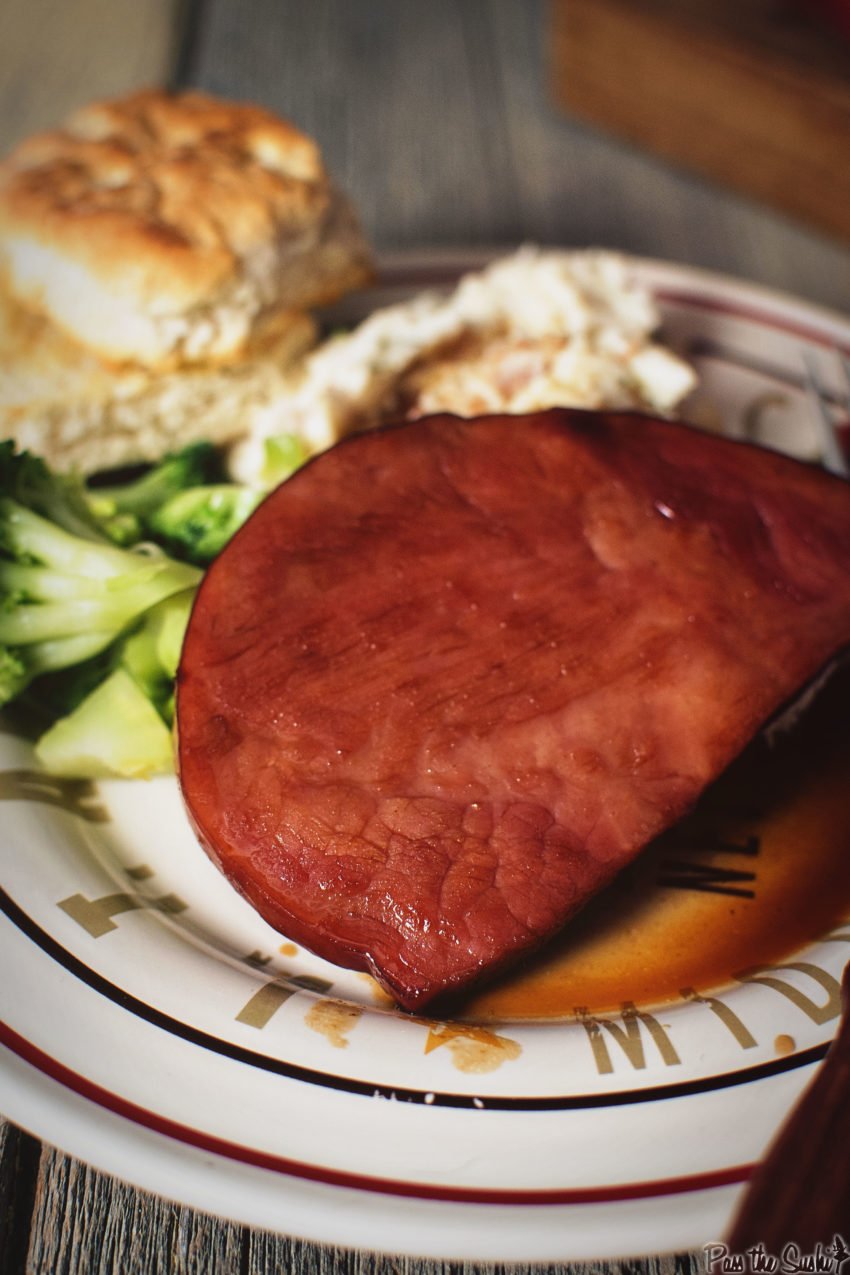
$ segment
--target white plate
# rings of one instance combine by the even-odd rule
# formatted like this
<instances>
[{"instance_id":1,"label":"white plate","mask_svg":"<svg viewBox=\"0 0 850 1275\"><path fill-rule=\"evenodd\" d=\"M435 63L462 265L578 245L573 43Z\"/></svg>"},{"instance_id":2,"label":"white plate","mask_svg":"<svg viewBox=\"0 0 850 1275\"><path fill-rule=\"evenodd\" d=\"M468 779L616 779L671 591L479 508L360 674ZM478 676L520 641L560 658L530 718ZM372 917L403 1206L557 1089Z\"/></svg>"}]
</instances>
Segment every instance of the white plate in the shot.
<instances>
[{"instance_id":1,"label":"white plate","mask_svg":"<svg viewBox=\"0 0 850 1275\"><path fill-rule=\"evenodd\" d=\"M622 930L634 947L613 1005L603 1011L593 986L564 1020L512 1022L510 1011L482 1025L414 1020L389 1010L367 978L330 966L287 944L258 918L209 864L187 827L174 780L86 785L37 777L27 742L8 732L0 737L4 917L0 929L2 1033L0 1105L9 1117L55 1145L143 1188L250 1224L353 1247L500 1261L612 1257L696 1247L721 1236L744 1180L825 1051L838 1015L837 982L850 944L839 887L820 888L836 869L823 848L829 842L850 859L850 810L840 775L847 759L827 754L810 783L752 823L739 811L723 814L737 841L668 849L639 871ZM804 456L815 453L817 433L802 387L802 350L813 350L838 390L830 347L850 347L849 322L770 292L672 265L637 261L634 268L660 299L667 338L698 363L702 385L689 410L703 423L718 422L733 435L756 433ZM674 982L683 951L713 933L735 933L752 957L724 987L696 998L685 990L655 1009L633 993L653 935L666 934ZM452 278L476 261L466 255L391 260L369 304ZM782 947L806 940L804 950L783 956ZM765 908L775 920L765 938Z\"/></svg>"}]
</instances>

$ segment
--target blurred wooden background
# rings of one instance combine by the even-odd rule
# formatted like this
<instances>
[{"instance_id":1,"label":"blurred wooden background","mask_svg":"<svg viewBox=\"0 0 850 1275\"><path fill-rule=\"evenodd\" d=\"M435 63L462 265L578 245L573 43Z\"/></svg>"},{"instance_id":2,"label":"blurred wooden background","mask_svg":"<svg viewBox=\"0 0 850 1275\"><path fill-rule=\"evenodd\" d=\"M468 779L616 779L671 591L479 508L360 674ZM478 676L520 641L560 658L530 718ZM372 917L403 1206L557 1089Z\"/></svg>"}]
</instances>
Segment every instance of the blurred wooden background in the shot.
<instances>
[{"instance_id":1,"label":"blurred wooden background","mask_svg":"<svg viewBox=\"0 0 850 1275\"><path fill-rule=\"evenodd\" d=\"M552 84L557 100L573 114L736 190L755 197L812 225L850 240L850 34L830 18L826 5L786 0L552 0Z\"/></svg>"}]
</instances>

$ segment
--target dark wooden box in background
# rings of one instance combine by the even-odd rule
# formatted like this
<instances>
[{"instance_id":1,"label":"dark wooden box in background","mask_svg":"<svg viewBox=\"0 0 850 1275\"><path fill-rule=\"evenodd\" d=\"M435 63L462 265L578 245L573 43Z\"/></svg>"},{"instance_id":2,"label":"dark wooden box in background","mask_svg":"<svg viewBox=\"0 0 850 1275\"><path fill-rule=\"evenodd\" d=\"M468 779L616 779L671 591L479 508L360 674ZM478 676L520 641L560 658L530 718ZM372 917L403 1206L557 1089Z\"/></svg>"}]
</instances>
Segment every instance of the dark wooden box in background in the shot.
<instances>
[{"instance_id":1,"label":"dark wooden box in background","mask_svg":"<svg viewBox=\"0 0 850 1275\"><path fill-rule=\"evenodd\" d=\"M813 0L551 0L551 69L555 101L572 114L836 235L850 238L850 39L826 20Z\"/></svg>"}]
</instances>

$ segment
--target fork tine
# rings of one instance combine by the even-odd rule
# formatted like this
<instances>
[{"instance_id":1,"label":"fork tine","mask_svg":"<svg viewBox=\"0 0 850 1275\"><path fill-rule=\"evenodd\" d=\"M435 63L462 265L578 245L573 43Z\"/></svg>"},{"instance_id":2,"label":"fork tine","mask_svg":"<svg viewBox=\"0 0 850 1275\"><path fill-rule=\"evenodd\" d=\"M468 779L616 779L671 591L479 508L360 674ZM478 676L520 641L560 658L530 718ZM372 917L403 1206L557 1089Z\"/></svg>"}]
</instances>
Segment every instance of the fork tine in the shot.
<instances>
[{"instance_id":1,"label":"fork tine","mask_svg":"<svg viewBox=\"0 0 850 1275\"><path fill-rule=\"evenodd\" d=\"M816 410L816 420L818 425L822 457L824 466L828 471L841 476L848 476L848 466L839 442L829 403L829 397L820 379L818 368L810 351L805 351L803 356L806 370L806 382L810 397ZM845 373L850 384L850 366L845 366Z\"/></svg>"},{"instance_id":2,"label":"fork tine","mask_svg":"<svg viewBox=\"0 0 850 1275\"><path fill-rule=\"evenodd\" d=\"M845 395L844 408L850 415L850 354L842 351L839 355L840 362L843 372L847 388Z\"/></svg>"}]
</instances>

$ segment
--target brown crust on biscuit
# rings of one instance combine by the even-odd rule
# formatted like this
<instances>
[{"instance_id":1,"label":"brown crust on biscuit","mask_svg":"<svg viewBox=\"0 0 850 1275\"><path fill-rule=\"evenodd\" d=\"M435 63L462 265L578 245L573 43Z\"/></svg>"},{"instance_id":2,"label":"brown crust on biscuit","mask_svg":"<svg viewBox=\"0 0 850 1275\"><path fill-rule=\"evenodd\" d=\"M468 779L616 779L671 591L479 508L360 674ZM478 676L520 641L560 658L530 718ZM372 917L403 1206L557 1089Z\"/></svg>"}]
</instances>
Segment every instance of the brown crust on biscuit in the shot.
<instances>
[{"instance_id":1,"label":"brown crust on biscuit","mask_svg":"<svg viewBox=\"0 0 850 1275\"><path fill-rule=\"evenodd\" d=\"M136 360L153 366L176 361L229 357L240 351L255 321L269 308L301 309L330 300L368 277L368 253L352 218L339 218L341 201L328 178L315 143L291 125L256 106L224 102L195 91L176 95L149 89L116 101L94 104L72 114L61 129L32 137L18 146L0 167L0 247L14 292L105 357ZM326 251L332 251L341 269L330 278ZM340 224L344 237L331 240Z\"/></svg>"}]
</instances>

